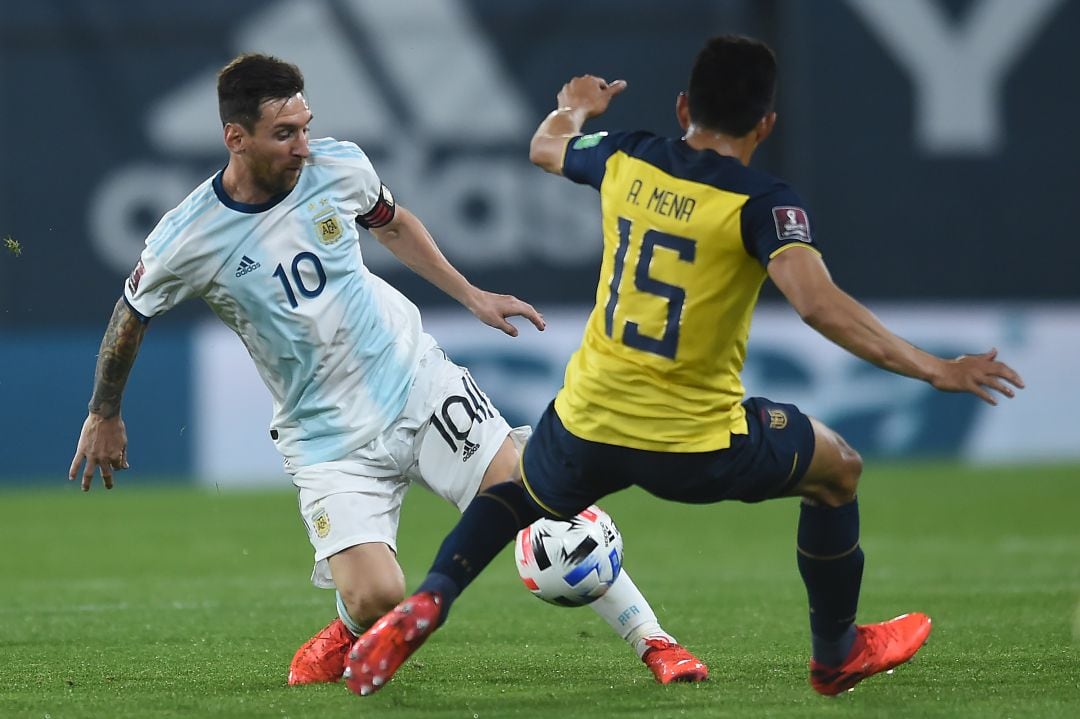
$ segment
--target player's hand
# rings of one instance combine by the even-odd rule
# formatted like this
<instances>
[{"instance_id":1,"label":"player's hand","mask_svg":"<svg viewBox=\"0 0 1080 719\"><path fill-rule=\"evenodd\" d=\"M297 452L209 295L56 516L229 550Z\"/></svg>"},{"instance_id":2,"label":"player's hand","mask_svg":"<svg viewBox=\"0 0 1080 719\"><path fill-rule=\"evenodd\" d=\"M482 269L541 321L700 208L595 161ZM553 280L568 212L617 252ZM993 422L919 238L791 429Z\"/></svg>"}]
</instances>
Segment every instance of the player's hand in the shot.
<instances>
[{"instance_id":1,"label":"player's hand","mask_svg":"<svg viewBox=\"0 0 1080 719\"><path fill-rule=\"evenodd\" d=\"M991 389L1008 398L1014 397L1015 393L1012 387L1021 388L1025 386L1019 374L1006 364L996 360L997 352L996 348L985 353L976 355L963 355L952 360L944 360L942 372L931 380L931 384L937 389L944 391L972 393L991 405L997 405L997 400Z\"/></svg>"},{"instance_id":2,"label":"player's hand","mask_svg":"<svg viewBox=\"0 0 1080 719\"><path fill-rule=\"evenodd\" d=\"M617 80L610 82L598 77L589 75L575 77L565 84L557 96L558 107L584 110L587 118L593 118L603 113L607 108L612 98L626 89L627 85L626 80Z\"/></svg>"},{"instance_id":3,"label":"player's hand","mask_svg":"<svg viewBox=\"0 0 1080 719\"><path fill-rule=\"evenodd\" d=\"M91 412L86 419L81 431L75 455L69 470L68 479L74 481L85 460L85 468L82 474L81 489L89 492L95 471L99 469L106 489L112 489L114 470L128 469L126 428L120 416L104 418Z\"/></svg>"},{"instance_id":4,"label":"player's hand","mask_svg":"<svg viewBox=\"0 0 1080 719\"><path fill-rule=\"evenodd\" d=\"M518 329L506 319L517 316L526 318L540 331L545 330L546 324L541 314L531 305L511 295L497 294L479 290L470 301L468 306L475 316L487 325L498 329L512 337L518 336Z\"/></svg>"}]
</instances>

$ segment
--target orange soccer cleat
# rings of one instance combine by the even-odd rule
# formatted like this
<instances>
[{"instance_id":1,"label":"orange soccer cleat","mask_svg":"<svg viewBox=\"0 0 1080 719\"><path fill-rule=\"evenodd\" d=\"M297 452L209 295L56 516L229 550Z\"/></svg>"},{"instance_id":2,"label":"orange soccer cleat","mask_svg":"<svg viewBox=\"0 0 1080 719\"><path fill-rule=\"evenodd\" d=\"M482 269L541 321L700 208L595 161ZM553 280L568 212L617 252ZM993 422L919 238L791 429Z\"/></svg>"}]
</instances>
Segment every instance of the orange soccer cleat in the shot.
<instances>
[{"instance_id":1,"label":"orange soccer cleat","mask_svg":"<svg viewBox=\"0 0 1080 719\"><path fill-rule=\"evenodd\" d=\"M356 641L347 657L344 677L350 690L362 696L369 695L377 691L389 681L400 667L426 640L437 627L440 614L440 596L429 592L420 592L407 598L379 620Z\"/></svg>"},{"instance_id":2,"label":"orange soccer cleat","mask_svg":"<svg viewBox=\"0 0 1080 719\"><path fill-rule=\"evenodd\" d=\"M651 638L644 641L648 648L642 656L642 660L649 668L659 683L664 684L675 682L703 682L708 676L708 667L683 646L663 638Z\"/></svg>"},{"instance_id":3,"label":"orange soccer cleat","mask_svg":"<svg viewBox=\"0 0 1080 719\"><path fill-rule=\"evenodd\" d=\"M336 618L300 647L294 656L289 668L288 685L300 685L316 683L335 682L342 677L345 667L346 656L350 647L355 640L355 636L346 628L340 618Z\"/></svg>"},{"instance_id":4,"label":"orange soccer cleat","mask_svg":"<svg viewBox=\"0 0 1080 719\"><path fill-rule=\"evenodd\" d=\"M889 621L856 627L857 635L854 645L845 662L838 666L829 666L810 660L810 683L817 692L826 695L836 695L849 689L867 677L893 668L909 660L926 642L931 630L931 618L921 613L912 613L899 616Z\"/></svg>"}]
</instances>

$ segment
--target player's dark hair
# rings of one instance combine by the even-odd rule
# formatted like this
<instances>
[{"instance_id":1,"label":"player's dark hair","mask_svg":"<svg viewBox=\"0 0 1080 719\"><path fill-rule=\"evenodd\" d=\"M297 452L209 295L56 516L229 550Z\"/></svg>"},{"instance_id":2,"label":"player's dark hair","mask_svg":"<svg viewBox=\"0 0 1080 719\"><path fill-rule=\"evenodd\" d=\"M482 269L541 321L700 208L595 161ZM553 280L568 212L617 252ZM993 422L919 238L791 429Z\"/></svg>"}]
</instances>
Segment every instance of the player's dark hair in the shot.
<instances>
[{"instance_id":1,"label":"player's dark hair","mask_svg":"<svg viewBox=\"0 0 1080 719\"><path fill-rule=\"evenodd\" d=\"M691 73L688 90L689 115L693 123L707 129L738 137L745 135L773 108L776 74L776 59L771 49L761 41L741 36L725 35L710 39L696 57Z\"/></svg>"},{"instance_id":2,"label":"player's dark hair","mask_svg":"<svg viewBox=\"0 0 1080 719\"><path fill-rule=\"evenodd\" d=\"M304 77L296 66L273 56L252 53L240 55L226 65L218 74L218 90L219 113L223 126L228 123L238 123L251 132L260 116L261 108L264 101L289 98L304 91Z\"/></svg>"}]
</instances>

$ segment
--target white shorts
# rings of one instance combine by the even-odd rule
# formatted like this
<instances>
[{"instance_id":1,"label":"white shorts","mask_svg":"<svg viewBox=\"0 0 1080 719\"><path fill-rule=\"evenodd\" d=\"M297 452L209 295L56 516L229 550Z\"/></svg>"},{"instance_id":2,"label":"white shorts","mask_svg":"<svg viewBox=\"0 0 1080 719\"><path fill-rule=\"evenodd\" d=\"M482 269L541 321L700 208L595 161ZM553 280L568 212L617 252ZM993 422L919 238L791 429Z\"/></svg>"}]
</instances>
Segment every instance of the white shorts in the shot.
<instances>
[{"instance_id":1,"label":"white shorts","mask_svg":"<svg viewBox=\"0 0 1080 719\"><path fill-rule=\"evenodd\" d=\"M316 587L334 588L327 558L349 547L372 542L385 543L396 552L396 538L402 501L411 481L419 483L464 511L475 495L487 468L512 429L465 369L448 360L441 349L435 348L422 357L406 405L399 418L376 439L341 459L300 468L292 477L299 491L299 507L314 549L315 566L311 578ZM530 429L515 430L515 442L523 442Z\"/></svg>"}]
</instances>

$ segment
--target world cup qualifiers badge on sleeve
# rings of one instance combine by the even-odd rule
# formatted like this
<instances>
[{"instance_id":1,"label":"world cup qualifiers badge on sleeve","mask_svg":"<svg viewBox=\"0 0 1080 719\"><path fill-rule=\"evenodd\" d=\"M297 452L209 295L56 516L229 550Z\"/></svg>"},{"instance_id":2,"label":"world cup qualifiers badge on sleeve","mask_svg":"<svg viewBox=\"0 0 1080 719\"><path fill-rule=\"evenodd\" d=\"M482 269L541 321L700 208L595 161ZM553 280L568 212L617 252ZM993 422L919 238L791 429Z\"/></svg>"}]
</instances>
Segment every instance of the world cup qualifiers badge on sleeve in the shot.
<instances>
[{"instance_id":1,"label":"world cup qualifiers badge on sleeve","mask_svg":"<svg viewBox=\"0 0 1080 719\"><path fill-rule=\"evenodd\" d=\"M783 241L794 240L810 243L812 242L807 214L803 208L788 206L773 207L772 211L778 239Z\"/></svg>"},{"instance_id":2,"label":"world cup qualifiers badge on sleeve","mask_svg":"<svg viewBox=\"0 0 1080 719\"><path fill-rule=\"evenodd\" d=\"M129 292L133 295L135 294L139 286L141 279L145 272L145 268L141 259L139 261L128 278L127 284Z\"/></svg>"}]
</instances>

